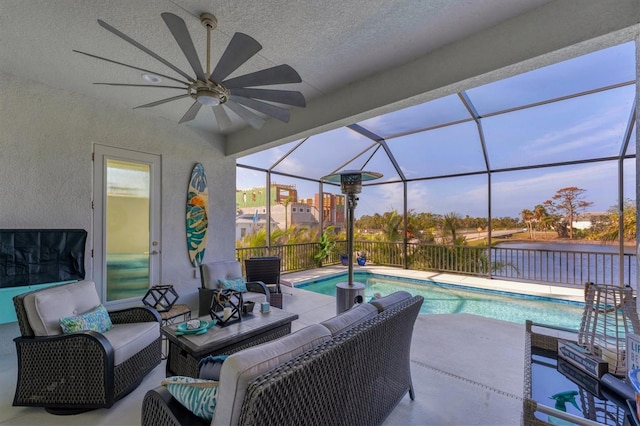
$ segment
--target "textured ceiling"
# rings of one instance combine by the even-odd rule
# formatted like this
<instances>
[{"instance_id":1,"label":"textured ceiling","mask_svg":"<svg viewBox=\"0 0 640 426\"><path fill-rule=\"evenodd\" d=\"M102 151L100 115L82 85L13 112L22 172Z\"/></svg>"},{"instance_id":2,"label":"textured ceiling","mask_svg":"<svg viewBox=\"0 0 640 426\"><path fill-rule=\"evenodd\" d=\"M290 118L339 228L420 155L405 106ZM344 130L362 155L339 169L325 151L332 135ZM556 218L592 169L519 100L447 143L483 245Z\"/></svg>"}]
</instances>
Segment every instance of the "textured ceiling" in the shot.
<instances>
[{"instance_id":1,"label":"textured ceiling","mask_svg":"<svg viewBox=\"0 0 640 426\"><path fill-rule=\"evenodd\" d=\"M93 82L143 83L140 72L73 53L74 49L171 75L176 73L99 26L96 19L101 19L191 74L190 67L160 16L161 12L172 12L185 20L203 62L205 57L206 33L199 20L199 15L204 12L215 13L219 23L212 40L212 59L214 66L235 32L244 32L262 44L263 49L230 76L235 76L285 63L291 65L302 77L303 83L276 87L301 91L309 103L304 114L322 118L331 108L334 115L325 122L335 121L341 112L325 100L333 95L348 96L349 90L370 84L371 101L378 105L385 100L375 99L375 77L440 49L546 5L550 0L301 0L172 0L0 0L0 71L39 82L51 87L80 94L121 107L129 108L175 95L173 90L96 86ZM193 102L188 98L150 108L134 110L131 114L145 114L163 117L176 123ZM203 108L194 121L184 124L205 135L218 131L212 112ZM319 125L292 112L291 123L283 124L270 119L264 127L272 129L262 137L276 141L270 134L298 120L295 130ZM256 133L231 113L235 125L227 132L228 141ZM357 105L340 105L345 114L368 111L368 96L353 97Z\"/></svg>"}]
</instances>

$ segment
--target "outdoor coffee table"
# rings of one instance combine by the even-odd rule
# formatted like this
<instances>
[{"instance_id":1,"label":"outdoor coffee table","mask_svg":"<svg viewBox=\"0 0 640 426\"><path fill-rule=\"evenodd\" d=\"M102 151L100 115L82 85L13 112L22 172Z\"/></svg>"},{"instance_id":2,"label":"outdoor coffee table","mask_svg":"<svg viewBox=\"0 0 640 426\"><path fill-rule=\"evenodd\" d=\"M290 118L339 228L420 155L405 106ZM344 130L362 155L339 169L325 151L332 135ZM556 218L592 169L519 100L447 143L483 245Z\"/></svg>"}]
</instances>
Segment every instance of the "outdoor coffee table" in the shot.
<instances>
[{"instance_id":1,"label":"outdoor coffee table","mask_svg":"<svg viewBox=\"0 0 640 426\"><path fill-rule=\"evenodd\" d=\"M176 328L179 324L169 325L161 328L162 334L166 336L169 343L169 347L166 367L167 376L176 375L198 377L198 362L203 358L210 355L230 354L286 335L291 332L291 323L298 318L298 314L293 314L277 308L272 307L269 313L254 312L243 316L241 321L221 327L217 325L209 329L205 334L197 335L176 335ZM201 320L211 321L210 315L200 317Z\"/></svg>"}]
</instances>

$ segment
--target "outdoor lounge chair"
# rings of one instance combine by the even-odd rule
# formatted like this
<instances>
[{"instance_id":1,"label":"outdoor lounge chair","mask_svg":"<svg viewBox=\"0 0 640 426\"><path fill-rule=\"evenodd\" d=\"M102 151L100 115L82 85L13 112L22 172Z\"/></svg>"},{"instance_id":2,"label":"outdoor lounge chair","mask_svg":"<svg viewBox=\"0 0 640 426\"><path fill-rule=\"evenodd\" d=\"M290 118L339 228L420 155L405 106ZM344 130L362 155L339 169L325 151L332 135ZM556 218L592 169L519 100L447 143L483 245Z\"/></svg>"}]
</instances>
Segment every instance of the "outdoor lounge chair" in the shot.
<instances>
[{"instance_id":1,"label":"outdoor lounge chair","mask_svg":"<svg viewBox=\"0 0 640 426\"><path fill-rule=\"evenodd\" d=\"M269 288L271 295L271 305L278 308L283 308L282 297L282 292L281 285L283 282L281 279L281 258L274 256L267 257L255 257L245 260L245 270L248 281L261 281Z\"/></svg>"},{"instance_id":2,"label":"outdoor lounge chair","mask_svg":"<svg viewBox=\"0 0 640 426\"><path fill-rule=\"evenodd\" d=\"M77 331L63 334L60 319L64 318L79 322L79 315L85 319L97 306L104 312L93 281L81 281L73 283L49 287L21 294L13 298L21 336L14 339L16 345L18 361L18 375L13 405L45 407L47 411L56 414L73 414L97 408L108 408L139 385L144 376L160 364L161 354L160 316L156 310L146 307L139 307L109 312L106 331ZM106 319L103 315L100 325L104 325Z\"/></svg>"},{"instance_id":3,"label":"outdoor lounge chair","mask_svg":"<svg viewBox=\"0 0 640 426\"><path fill-rule=\"evenodd\" d=\"M240 261L215 261L217 262L204 263L200 265L201 287L199 290L199 316L207 315L211 307L214 294L221 287L220 280L233 280L242 277L242 267ZM254 282L247 277L246 282L247 292L243 294L243 302L252 301L259 305L262 302L270 302L270 292L263 282Z\"/></svg>"}]
</instances>

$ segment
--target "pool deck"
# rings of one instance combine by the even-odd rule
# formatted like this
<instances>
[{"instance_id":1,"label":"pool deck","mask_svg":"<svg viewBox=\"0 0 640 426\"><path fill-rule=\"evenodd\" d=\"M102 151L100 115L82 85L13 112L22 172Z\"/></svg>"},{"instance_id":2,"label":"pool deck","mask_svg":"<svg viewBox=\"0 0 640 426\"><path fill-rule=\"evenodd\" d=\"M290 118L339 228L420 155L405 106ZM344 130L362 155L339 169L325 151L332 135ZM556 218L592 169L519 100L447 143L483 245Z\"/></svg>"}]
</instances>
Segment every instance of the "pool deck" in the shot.
<instances>
[{"instance_id":1,"label":"pool deck","mask_svg":"<svg viewBox=\"0 0 640 426\"><path fill-rule=\"evenodd\" d=\"M524 325L466 314L433 314L418 316L414 327L410 357L416 399L412 401L406 395L383 424L386 426L407 425L520 425L523 403L525 330ZM159 385L165 374L165 361L146 376L138 388L109 409L101 409L73 416L53 416L40 408L11 406L16 379L17 365L15 354L0 356L0 380L4 385L0 391L0 425L7 425L134 425L139 424L142 399L147 390ZM510 291L526 289L534 294L546 296L569 293L567 289L562 289L518 283L374 266L355 267L354 270L442 282ZM284 288L284 310L300 315L298 320L292 323L292 332L336 315L336 298L296 288ZM346 272L347 268L342 265L283 275L283 279L298 283ZM574 296L582 291L573 290Z\"/></svg>"}]
</instances>

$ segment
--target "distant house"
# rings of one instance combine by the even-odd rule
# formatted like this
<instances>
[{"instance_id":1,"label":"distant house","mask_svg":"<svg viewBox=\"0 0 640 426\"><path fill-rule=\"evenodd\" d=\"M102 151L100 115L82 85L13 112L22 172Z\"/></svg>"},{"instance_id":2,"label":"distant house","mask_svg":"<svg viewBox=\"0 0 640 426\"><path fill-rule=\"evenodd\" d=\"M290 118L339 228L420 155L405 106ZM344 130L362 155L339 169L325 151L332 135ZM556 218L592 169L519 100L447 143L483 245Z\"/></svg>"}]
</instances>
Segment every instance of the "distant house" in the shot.
<instances>
[{"instance_id":1,"label":"distant house","mask_svg":"<svg viewBox=\"0 0 640 426\"><path fill-rule=\"evenodd\" d=\"M236 239L242 238L249 233L253 232L266 226L266 200L271 199L271 229L285 229L292 226L302 226L310 228L320 228L320 207L322 199L322 216L325 226L333 225L338 233L345 225L345 199L344 195L328 193L314 194L314 198L299 199L295 185L271 184L270 191L266 191L266 187L258 187L236 190L236 205L237 209L236 226Z\"/></svg>"},{"instance_id":2,"label":"distant house","mask_svg":"<svg viewBox=\"0 0 640 426\"><path fill-rule=\"evenodd\" d=\"M267 215L258 213L257 211L252 214L240 214L236 216L236 231L235 236L236 240L241 239L248 235L266 227L267 219ZM272 219L271 224L272 229L278 226L278 223Z\"/></svg>"},{"instance_id":3,"label":"distant house","mask_svg":"<svg viewBox=\"0 0 640 426\"><path fill-rule=\"evenodd\" d=\"M585 213L580 213L578 220L573 220L572 227L575 229L583 230L592 228L603 222L603 221L609 217L609 214L605 212L587 212Z\"/></svg>"}]
</instances>

